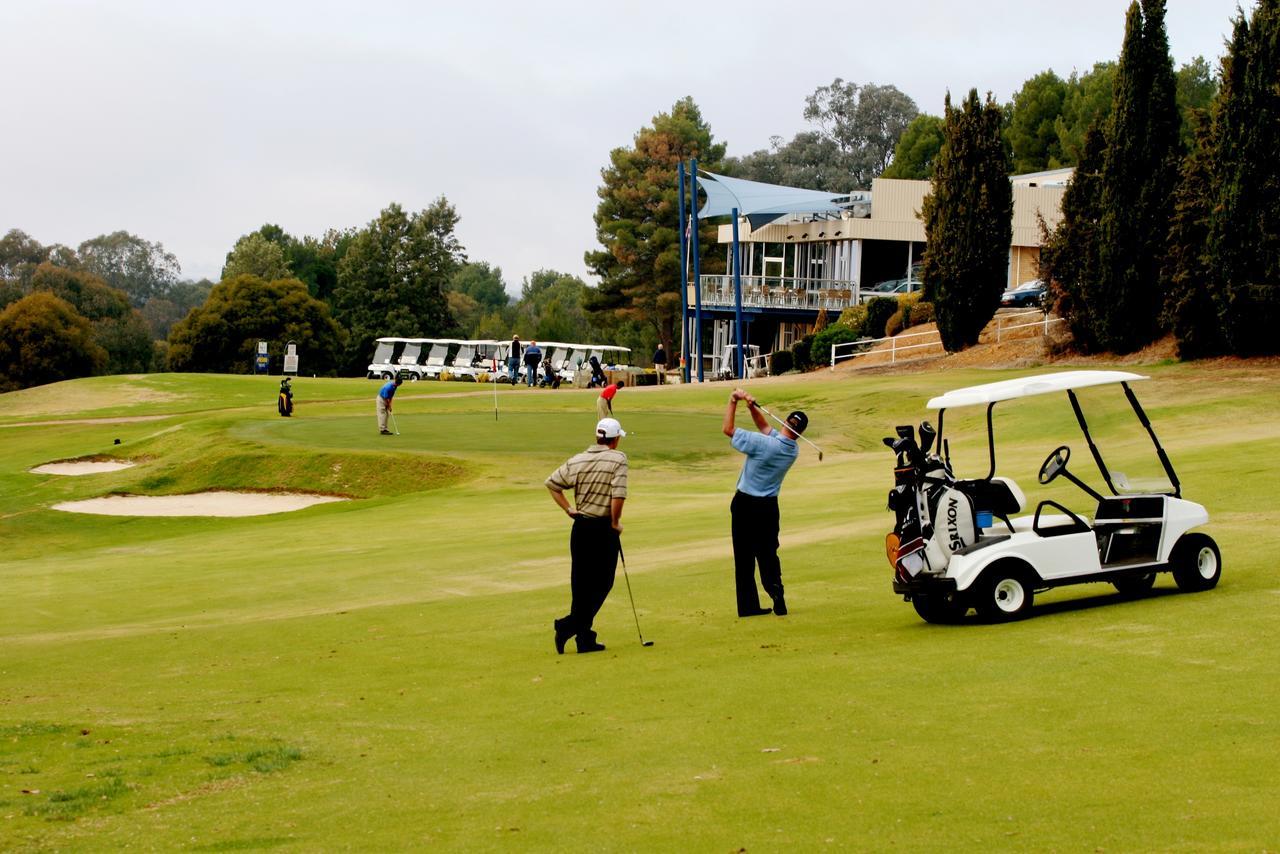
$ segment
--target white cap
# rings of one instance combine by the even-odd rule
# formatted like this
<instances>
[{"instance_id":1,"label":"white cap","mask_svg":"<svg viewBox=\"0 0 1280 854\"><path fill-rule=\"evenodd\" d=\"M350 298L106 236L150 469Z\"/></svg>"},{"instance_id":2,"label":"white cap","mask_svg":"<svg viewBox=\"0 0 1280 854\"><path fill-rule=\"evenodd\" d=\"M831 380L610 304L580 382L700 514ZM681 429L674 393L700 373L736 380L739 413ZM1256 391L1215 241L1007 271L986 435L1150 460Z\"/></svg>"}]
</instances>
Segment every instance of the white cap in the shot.
<instances>
[{"instance_id":1,"label":"white cap","mask_svg":"<svg viewBox=\"0 0 1280 854\"><path fill-rule=\"evenodd\" d=\"M604 418L597 423L596 430L597 437L609 439L627 436L619 421L613 418Z\"/></svg>"}]
</instances>

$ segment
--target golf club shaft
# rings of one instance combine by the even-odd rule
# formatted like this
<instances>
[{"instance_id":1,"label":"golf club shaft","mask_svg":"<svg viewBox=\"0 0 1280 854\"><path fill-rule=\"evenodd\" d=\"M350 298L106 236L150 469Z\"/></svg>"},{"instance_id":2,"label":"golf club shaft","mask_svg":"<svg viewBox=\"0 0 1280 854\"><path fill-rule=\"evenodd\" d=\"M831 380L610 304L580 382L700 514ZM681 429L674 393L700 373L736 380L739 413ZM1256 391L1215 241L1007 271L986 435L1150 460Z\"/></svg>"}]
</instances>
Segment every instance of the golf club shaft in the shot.
<instances>
[{"instance_id":1,"label":"golf club shaft","mask_svg":"<svg viewBox=\"0 0 1280 854\"><path fill-rule=\"evenodd\" d=\"M638 620L638 616L627 571L624 552L622 547L620 539L618 549L622 565L630 602L633 612L633 616L636 624L638 637L643 647L645 644Z\"/></svg>"},{"instance_id":2,"label":"golf club shaft","mask_svg":"<svg viewBox=\"0 0 1280 854\"><path fill-rule=\"evenodd\" d=\"M779 424L794 432L794 428L768 410L757 402L748 405L760 410ZM823 456L822 449L801 434L797 433L798 438L806 442L817 451L820 461Z\"/></svg>"},{"instance_id":3,"label":"golf club shaft","mask_svg":"<svg viewBox=\"0 0 1280 854\"><path fill-rule=\"evenodd\" d=\"M395 435L400 435L395 417L393 411L389 411L388 414L390 418L392 428Z\"/></svg>"}]
</instances>

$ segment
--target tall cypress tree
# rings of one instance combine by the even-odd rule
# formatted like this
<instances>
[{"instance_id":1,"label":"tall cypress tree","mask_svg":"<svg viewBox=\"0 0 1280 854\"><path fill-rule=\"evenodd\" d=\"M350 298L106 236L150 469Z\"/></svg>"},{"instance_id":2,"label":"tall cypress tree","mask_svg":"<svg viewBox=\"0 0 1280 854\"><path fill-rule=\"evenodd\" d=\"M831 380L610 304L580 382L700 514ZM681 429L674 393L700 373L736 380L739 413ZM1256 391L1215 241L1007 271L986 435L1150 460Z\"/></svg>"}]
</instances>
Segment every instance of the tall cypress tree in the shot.
<instances>
[{"instance_id":1,"label":"tall cypress tree","mask_svg":"<svg viewBox=\"0 0 1280 854\"><path fill-rule=\"evenodd\" d=\"M1002 135L1003 111L989 95L983 104L973 88L960 109L953 108L947 95L944 122L944 140L936 160L931 193L924 199L921 215L925 223L926 247L922 271L926 300L932 300L942 344L951 353L976 343L982 329L995 313L1006 282L1012 231L1012 188L1009 178L1009 158Z\"/></svg>"},{"instance_id":2,"label":"tall cypress tree","mask_svg":"<svg viewBox=\"0 0 1280 854\"><path fill-rule=\"evenodd\" d=\"M1220 353L1223 347L1220 323L1210 284L1209 256L1207 246L1216 183L1214 167L1215 145L1212 122L1202 112L1193 122L1195 129L1192 147L1182 162L1179 182L1174 198L1175 210L1169 233L1169 248L1165 273L1168 289L1165 300L1165 322L1177 339L1179 356L1186 360Z\"/></svg>"},{"instance_id":3,"label":"tall cypress tree","mask_svg":"<svg viewBox=\"0 0 1280 854\"><path fill-rule=\"evenodd\" d=\"M1128 353L1153 341L1160 332L1161 305L1164 292L1163 265L1180 157L1180 118L1176 103L1176 81L1164 26L1165 0L1135 0L1128 10L1124 43L1117 69L1112 111L1107 130L1107 145L1101 171L1101 213L1098 229L1098 277L1086 283L1085 294L1091 305L1094 338L1101 349Z\"/></svg>"},{"instance_id":4,"label":"tall cypress tree","mask_svg":"<svg viewBox=\"0 0 1280 854\"><path fill-rule=\"evenodd\" d=\"M1099 348L1094 333L1096 322L1094 315L1095 305L1086 291L1098 274L1098 225L1101 215L1101 172L1105 151L1105 139L1102 129L1095 124L1085 133L1081 154L1073 178L1062 198L1062 220L1055 232L1049 233L1041 220L1043 244L1039 262L1040 277L1048 283L1053 311L1067 321L1076 347L1088 353Z\"/></svg>"},{"instance_id":5,"label":"tall cypress tree","mask_svg":"<svg viewBox=\"0 0 1280 854\"><path fill-rule=\"evenodd\" d=\"M1280 164L1275 153L1280 149L1280 28L1280 0L1260 0L1248 23L1241 14L1235 23L1227 57L1223 60L1223 81L1215 112L1216 171L1218 179L1207 240L1212 291L1218 306L1227 345L1240 355L1277 351L1275 328L1280 319Z\"/></svg>"}]
</instances>

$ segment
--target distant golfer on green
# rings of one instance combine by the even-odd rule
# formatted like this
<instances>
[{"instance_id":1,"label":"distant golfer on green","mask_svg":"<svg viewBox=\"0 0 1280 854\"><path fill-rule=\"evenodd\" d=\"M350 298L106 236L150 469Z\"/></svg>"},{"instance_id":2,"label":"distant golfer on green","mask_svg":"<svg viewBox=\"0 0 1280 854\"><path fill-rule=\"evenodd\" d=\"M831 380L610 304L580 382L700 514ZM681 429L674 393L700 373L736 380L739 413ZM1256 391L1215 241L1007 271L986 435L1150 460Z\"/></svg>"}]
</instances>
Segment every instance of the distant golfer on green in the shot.
<instances>
[{"instance_id":1,"label":"distant golfer on green","mask_svg":"<svg viewBox=\"0 0 1280 854\"><path fill-rule=\"evenodd\" d=\"M401 377L397 375L393 380L389 380L380 388L376 400L376 408L379 431L381 435L390 435L391 431L387 429L388 417L392 410L392 403L396 391L403 381Z\"/></svg>"},{"instance_id":2,"label":"distant golfer on green","mask_svg":"<svg viewBox=\"0 0 1280 854\"><path fill-rule=\"evenodd\" d=\"M554 621L556 651L562 655L567 640L576 637L577 652L586 653L605 650L592 629L593 621L614 584L622 530L621 518L627 493L628 461L626 455L617 449L620 439L626 435L618 421L612 418L603 418L596 425L594 445L572 457L548 477L545 483L554 501L573 521L570 540L571 562L571 607L568 615ZM573 490L576 508L570 506L564 490Z\"/></svg>"},{"instance_id":3,"label":"distant golfer on green","mask_svg":"<svg viewBox=\"0 0 1280 854\"><path fill-rule=\"evenodd\" d=\"M779 516L778 495L784 477L798 456L797 439L808 425L807 414L798 410L789 414L782 430L773 429L757 407L754 397L741 389L735 389L730 396L722 427L723 433L731 439L733 448L746 456L731 506L731 524L738 616L745 617L768 614L771 610L761 607L755 580L757 562L761 584L773 601L773 613L781 617L788 613L777 552L779 545ZM746 402L759 433L734 427L738 401Z\"/></svg>"}]
</instances>

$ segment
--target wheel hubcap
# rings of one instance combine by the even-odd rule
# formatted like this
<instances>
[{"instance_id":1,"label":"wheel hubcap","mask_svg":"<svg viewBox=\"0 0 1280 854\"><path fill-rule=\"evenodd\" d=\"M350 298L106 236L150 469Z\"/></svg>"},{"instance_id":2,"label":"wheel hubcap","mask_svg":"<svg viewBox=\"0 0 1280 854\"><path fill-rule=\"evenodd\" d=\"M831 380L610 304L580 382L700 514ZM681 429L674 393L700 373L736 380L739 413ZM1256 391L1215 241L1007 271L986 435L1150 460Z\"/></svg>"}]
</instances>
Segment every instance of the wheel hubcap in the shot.
<instances>
[{"instance_id":1,"label":"wheel hubcap","mask_svg":"<svg viewBox=\"0 0 1280 854\"><path fill-rule=\"evenodd\" d=\"M1212 579L1216 573L1217 569L1217 560L1212 549L1205 547L1200 550L1197 557L1197 568L1201 577L1207 580Z\"/></svg>"},{"instance_id":2,"label":"wheel hubcap","mask_svg":"<svg viewBox=\"0 0 1280 854\"><path fill-rule=\"evenodd\" d=\"M1005 613L1014 613L1022 607L1025 600L1025 592L1021 584L1017 580L1007 578L1002 580L994 587L994 597L996 606Z\"/></svg>"}]
</instances>

